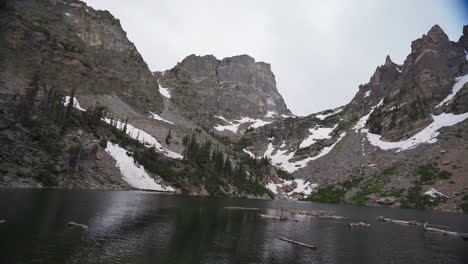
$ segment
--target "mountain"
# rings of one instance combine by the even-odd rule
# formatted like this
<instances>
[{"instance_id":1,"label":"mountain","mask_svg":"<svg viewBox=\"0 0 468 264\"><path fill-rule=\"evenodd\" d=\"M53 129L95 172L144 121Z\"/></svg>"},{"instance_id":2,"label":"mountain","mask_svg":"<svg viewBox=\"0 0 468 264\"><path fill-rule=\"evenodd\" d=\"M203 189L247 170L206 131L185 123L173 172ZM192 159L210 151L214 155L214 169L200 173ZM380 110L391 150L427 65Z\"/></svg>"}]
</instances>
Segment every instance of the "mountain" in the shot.
<instances>
[{"instance_id":1,"label":"mountain","mask_svg":"<svg viewBox=\"0 0 468 264\"><path fill-rule=\"evenodd\" d=\"M427 34L412 43L412 51L402 65L397 65L387 56L384 65L378 67L368 83L360 86L357 95L346 106L303 117L289 118L272 123L246 135L253 143L251 147L259 157L264 154L271 156L273 164L317 185L317 195L308 197L313 200L373 205L379 203L411 207L434 207L447 210L456 210L464 201L463 195L466 191L467 181L467 118L466 99L468 75L468 65L465 51L461 44L466 35L466 25L460 43L451 42L440 27L436 25ZM272 190L281 192L284 184L276 183ZM436 195L431 188L438 190Z\"/></svg>"},{"instance_id":2,"label":"mountain","mask_svg":"<svg viewBox=\"0 0 468 264\"><path fill-rule=\"evenodd\" d=\"M270 198L269 193L262 183L274 170L266 159L255 160L236 148L239 142L229 141L232 149L226 148L227 140L207 131L186 116L190 117L168 98L171 93L159 88L157 74L152 73L133 44L128 39L118 20L106 11L97 11L80 1L70 0L55 0L45 1L24 0L2 2L0 21L1 28L0 53L2 57L0 68L0 107L1 177L0 186L17 187L43 187L130 188L207 195L222 195ZM266 64L256 63L251 58L244 62L241 57L242 71L251 72L250 82L244 84L244 89L274 89L274 79ZM284 104L277 92L260 98ZM173 98L179 98L175 89Z\"/></svg>"},{"instance_id":3,"label":"mountain","mask_svg":"<svg viewBox=\"0 0 468 264\"><path fill-rule=\"evenodd\" d=\"M278 91L274 75L269 64L244 55L218 59L211 55L202 56L190 55L171 69L161 72L151 72L136 48L128 39L118 20L106 11L98 11L77 0L20 0L2 2L0 12L0 139L0 187L34 187L140 189L203 195L217 195L257 198L298 199L327 202L426 208L454 211L468 209L467 194L468 176L468 98L467 25L459 42L452 42L437 24L411 45L411 52L402 65L395 64L388 55L366 84L361 85L353 99L346 105L305 116L293 116Z\"/></svg>"},{"instance_id":4,"label":"mountain","mask_svg":"<svg viewBox=\"0 0 468 264\"><path fill-rule=\"evenodd\" d=\"M209 127L219 123L218 133L225 130L229 133L237 133L237 127L232 128L233 123L251 125L263 123L276 117L292 115L286 106L282 97L278 92L274 75L269 64L262 62L256 62L254 58L247 55L234 56L220 60L211 55L202 56L190 55L172 69L161 73L156 73L159 78L160 85L171 92L171 101L178 106L187 118L203 126Z\"/></svg>"}]
</instances>

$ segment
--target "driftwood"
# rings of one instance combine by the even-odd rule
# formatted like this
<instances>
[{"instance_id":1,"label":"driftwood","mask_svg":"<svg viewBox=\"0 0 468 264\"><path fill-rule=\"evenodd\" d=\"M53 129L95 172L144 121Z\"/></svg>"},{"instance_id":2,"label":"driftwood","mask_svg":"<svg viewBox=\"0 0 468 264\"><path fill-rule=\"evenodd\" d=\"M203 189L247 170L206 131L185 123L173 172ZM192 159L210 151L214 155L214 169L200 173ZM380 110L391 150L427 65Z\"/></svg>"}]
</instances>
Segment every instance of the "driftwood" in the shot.
<instances>
[{"instance_id":1,"label":"driftwood","mask_svg":"<svg viewBox=\"0 0 468 264\"><path fill-rule=\"evenodd\" d=\"M308 215L317 216L330 215L333 213L328 211L314 210L311 211L307 210L292 210L288 212L295 214Z\"/></svg>"},{"instance_id":2,"label":"driftwood","mask_svg":"<svg viewBox=\"0 0 468 264\"><path fill-rule=\"evenodd\" d=\"M339 220L344 219L348 219L348 217L341 216L329 215L323 215L318 217L327 218L337 219Z\"/></svg>"},{"instance_id":3,"label":"driftwood","mask_svg":"<svg viewBox=\"0 0 468 264\"><path fill-rule=\"evenodd\" d=\"M318 249L318 247L311 245L306 244L292 240L279 236L280 237L276 237L280 240L288 242L293 244L298 245L309 248L309 249L316 250Z\"/></svg>"},{"instance_id":4,"label":"driftwood","mask_svg":"<svg viewBox=\"0 0 468 264\"><path fill-rule=\"evenodd\" d=\"M370 224L362 222L357 222L359 223L349 223L348 225L350 228L355 227L361 226L364 227L370 227Z\"/></svg>"},{"instance_id":5,"label":"driftwood","mask_svg":"<svg viewBox=\"0 0 468 264\"><path fill-rule=\"evenodd\" d=\"M393 223L407 225L411 225L422 226L426 224L427 224L428 227L443 228L449 229L452 227L441 225L432 224L426 223L418 222L415 220L408 221L395 219L386 218L382 216L381 216L377 218L379 221Z\"/></svg>"},{"instance_id":6,"label":"driftwood","mask_svg":"<svg viewBox=\"0 0 468 264\"><path fill-rule=\"evenodd\" d=\"M6 223L6 220L0 220L0 224Z\"/></svg>"},{"instance_id":7,"label":"driftwood","mask_svg":"<svg viewBox=\"0 0 468 264\"><path fill-rule=\"evenodd\" d=\"M80 228L80 229L84 230L88 229L88 226L71 221L72 222L69 222L65 225L69 228Z\"/></svg>"},{"instance_id":8,"label":"driftwood","mask_svg":"<svg viewBox=\"0 0 468 264\"><path fill-rule=\"evenodd\" d=\"M468 233L463 233L459 232L449 231L444 230L430 227L426 227L429 225L426 223L425 222L424 226L423 226L425 231L436 232L442 233L444 235L455 236L460 237L465 240L468 240Z\"/></svg>"},{"instance_id":9,"label":"driftwood","mask_svg":"<svg viewBox=\"0 0 468 264\"><path fill-rule=\"evenodd\" d=\"M269 215L259 214L260 217L267 218L275 219L283 221L287 221L285 220L299 222L299 220L295 219L289 219L288 217L282 216L273 216Z\"/></svg>"},{"instance_id":10,"label":"driftwood","mask_svg":"<svg viewBox=\"0 0 468 264\"><path fill-rule=\"evenodd\" d=\"M262 208L256 208L240 207L224 207L224 209L237 210L262 210Z\"/></svg>"}]
</instances>

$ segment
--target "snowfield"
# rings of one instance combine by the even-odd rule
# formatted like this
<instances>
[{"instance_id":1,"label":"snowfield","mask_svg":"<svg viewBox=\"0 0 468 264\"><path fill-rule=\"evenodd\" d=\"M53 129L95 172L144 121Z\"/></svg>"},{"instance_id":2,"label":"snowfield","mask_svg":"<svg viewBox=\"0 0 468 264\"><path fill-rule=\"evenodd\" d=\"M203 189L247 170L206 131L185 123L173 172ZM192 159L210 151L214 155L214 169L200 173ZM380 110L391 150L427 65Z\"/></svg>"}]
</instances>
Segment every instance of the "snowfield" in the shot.
<instances>
[{"instance_id":1,"label":"snowfield","mask_svg":"<svg viewBox=\"0 0 468 264\"><path fill-rule=\"evenodd\" d=\"M174 123L163 118L157 114L150 112L152 116L152 118L157 120L165 122L170 124L174 124Z\"/></svg>"},{"instance_id":2,"label":"snowfield","mask_svg":"<svg viewBox=\"0 0 468 264\"><path fill-rule=\"evenodd\" d=\"M160 191L173 192L176 190L170 186L164 186L155 182L153 178L151 178L145 170L143 166L135 164L133 157L127 155L127 151L119 146L108 141L105 151L115 159L116 163L116 167L119 168L124 180L132 187L143 190L149 190Z\"/></svg>"},{"instance_id":3,"label":"snowfield","mask_svg":"<svg viewBox=\"0 0 468 264\"><path fill-rule=\"evenodd\" d=\"M306 166L309 161L315 160L324 156L328 154L342 139L346 134L344 131L340 136L335 143L327 147L323 148L319 154L315 156L306 158L302 160L292 162L288 161L293 158L296 151L289 152L290 149L282 150L282 148L286 147L285 141L276 151L272 143L273 139L271 139L266 151L265 151L264 155L272 160L272 164L290 173L295 171Z\"/></svg>"},{"instance_id":4,"label":"snowfield","mask_svg":"<svg viewBox=\"0 0 468 264\"><path fill-rule=\"evenodd\" d=\"M171 96L170 92L168 88L163 88L160 84L159 86L159 91L161 95L169 99L171 98Z\"/></svg>"},{"instance_id":5,"label":"snowfield","mask_svg":"<svg viewBox=\"0 0 468 264\"><path fill-rule=\"evenodd\" d=\"M321 120L323 120L329 116L331 116L337 114L343 110L345 108L341 108L337 110L328 114L319 114L315 116L317 118Z\"/></svg>"},{"instance_id":6,"label":"snowfield","mask_svg":"<svg viewBox=\"0 0 468 264\"><path fill-rule=\"evenodd\" d=\"M314 190L318 187L318 184L313 184L303 179L295 179L293 180L282 180L281 179L282 183L278 184L271 182L266 185L267 190L268 189L275 194L278 194L278 188L281 188L286 187L292 185L294 181L297 185L295 189L287 193L282 193L289 199L290 199L294 193L299 193L303 194L303 198L306 198L311 195Z\"/></svg>"},{"instance_id":7,"label":"snowfield","mask_svg":"<svg viewBox=\"0 0 468 264\"><path fill-rule=\"evenodd\" d=\"M156 150L162 153L166 156L175 159L181 159L184 157L177 153L165 148L159 143L157 139L152 136L144 131L137 128L127 123L126 129L126 133L131 137L139 141L149 147L154 146ZM108 124L115 125L117 129L123 130L125 128L125 124L117 119L117 121L107 118L101 119ZM75 97L73 101L73 106L77 109L81 111L87 111L81 107L78 101ZM70 100L69 96L64 97L64 104L67 105Z\"/></svg>"},{"instance_id":8,"label":"snowfield","mask_svg":"<svg viewBox=\"0 0 468 264\"><path fill-rule=\"evenodd\" d=\"M144 131L135 127L127 123L126 132L130 137L139 141L148 147L154 146L156 150L162 153L168 157L176 159L181 159L184 157L177 153L165 148L159 143L157 139L152 136ZM102 119L107 123L113 125L117 128L121 130L125 129L125 124L122 122L117 120L117 121L107 118Z\"/></svg>"},{"instance_id":9,"label":"snowfield","mask_svg":"<svg viewBox=\"0 0 468 264\"><path fill-rule=\"evenodd\" d=\"M271 121L267 121L259 119L255 119L248 117L243 117L239 120L229 121L224 118L225 117L219 116L215 116L218 118L230 124L228 125L217 125L213 128L221 132L226 130L231 131L235 133L237 133L240 126L245 123L251 123L249 127L250 128L256 128L272 123Z\"/></svg>"},{"instance_id":10,"label":"snowfield","mask_svg":"<svg viewBox=\"0 0 468 264\"><path fill-rule=\"evenodd\" d=\"M455 83L452 88L452 92L442 101L435 107L439 107L443 105L452 99L464 85L464 84L468 82L468 74L460 77L456 77L455 82Z\"/></svg>"},{"instance_id":11,"label":"snowfield","mask_svg":"<svg viewBox=\"0 0 468 264\"><path fill-rule=\"evenodd\" d=\"M299 148L305 148L310 146L317 142L317 140L331 138L331 134L333 130L338 126L336 124L333 128L319 127L317 127L309 129L310 135L301 142Z\"/></svg>"},{"instance_id":12,"label":"snowfield","mask_svg":"<svg viewBox=\"0 0 468 264\"><path fill-rule=\"evenodd\" d=\"M427 127L410 138L402 141L394 142L389 142L381 140L379 135L368 132L368 129L362 129L362 132L366 133L368 139L371 144L380 148L384 150L395 149L399 152L405 150L413 149L420 144L427 143L425 144L433 143L437 142L437 138L440 133L438 130L443 127L452 126L458 123L463 121L468 118L468 113L456 115L449 113L444 113L437 116L432 115L434 121Z\"/></svg>"},{"instance_id":13,"label":"snowfield","mask_svg":"<svg viewBox=\"0 0 468 264\"><path fill-rule=\"evenodd\" d=\"M433 122L421 131L406 140L394 142L390 142L381 140L381 136L376 134L370 133L368 129L364 129L368 119L375 109L379 107L383 102L383 98L377 105L372 108L368 115L362 117L354 127L355 130L365 134L369 142L373 145L385 150L395 149L397 152L412 149L421 144L429 144L437 142L437 138L441 132L437 131L442 128L455 125L467 119L468 117L468 112L458 115L450 113L443 113L439 115L432 115ZM456 93L462 88L464 84L468 82L468 74L461 77L457 77L451 93L437 106L440 106L451 100Z\"/></svg>"}]
</instances>

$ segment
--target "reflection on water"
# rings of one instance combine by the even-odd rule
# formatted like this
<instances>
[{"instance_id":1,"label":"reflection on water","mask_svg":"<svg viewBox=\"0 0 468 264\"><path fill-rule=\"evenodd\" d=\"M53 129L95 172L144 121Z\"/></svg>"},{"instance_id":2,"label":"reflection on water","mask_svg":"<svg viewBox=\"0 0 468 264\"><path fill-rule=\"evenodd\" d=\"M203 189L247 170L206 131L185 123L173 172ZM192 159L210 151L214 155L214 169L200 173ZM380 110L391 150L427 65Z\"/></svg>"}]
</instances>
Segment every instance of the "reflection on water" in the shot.
<instances>
[{"instance_id":1,"label":"reflection on water","mask_svg":"<svg viewBox=\"0 0 468 264\"><path fill-rule=\"evenodd\" d=\"M468 215L384 208L371 208L288 201L271 201L185 196L140 192L63 190L0 190L0 219L7 219L8 223L0 224L0 263L468 263L468 241L424 232L418 227L397 225L377 222L376 218L381 215L393 218L426 221L453 226L455 230L468 232ZM265 208L261 213L274 214L269 208L308 209L332 210L337 215L347 216L356 221L363 221L371 224L371 228L348 228L347 221L301 216L295 216L300 222L272 220L258 217L258 211L235 210L224 210L224 206L237 206ZM319 246L319 250L314 251L277 240L277 235ZM65 223L72 221L89 225L89 230L85 232L65 228Z\"/></svg>"}]
</instances>

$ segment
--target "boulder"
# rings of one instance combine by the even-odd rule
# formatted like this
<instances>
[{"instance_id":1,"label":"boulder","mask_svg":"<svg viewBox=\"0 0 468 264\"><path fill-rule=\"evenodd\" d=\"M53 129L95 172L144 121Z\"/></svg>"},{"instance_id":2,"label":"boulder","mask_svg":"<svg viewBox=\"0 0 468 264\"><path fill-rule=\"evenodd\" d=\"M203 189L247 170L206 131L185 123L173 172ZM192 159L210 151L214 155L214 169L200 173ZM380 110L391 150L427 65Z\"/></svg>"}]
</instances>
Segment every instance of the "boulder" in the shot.
<instances>
[{"instance_id":1,"label":"boulder","mask_svg":"<svg viewBox=\"0 0 468 264\"><path fill-rule=\"evenodd\" d=\"M396 198L394 197L384 197L380 199L379 198L376 202L379 204L384 205L391 205L395 203L396 202Z\"/></svg>"}]
</instances>

